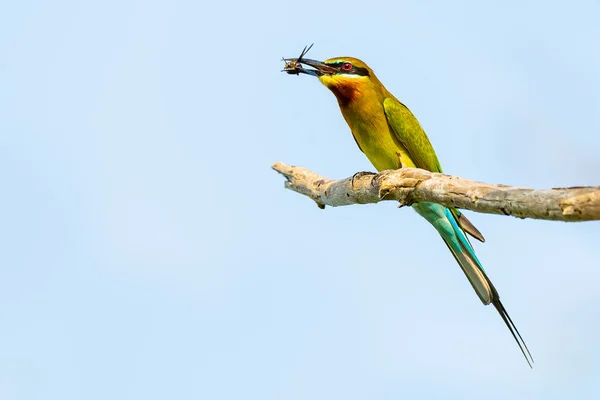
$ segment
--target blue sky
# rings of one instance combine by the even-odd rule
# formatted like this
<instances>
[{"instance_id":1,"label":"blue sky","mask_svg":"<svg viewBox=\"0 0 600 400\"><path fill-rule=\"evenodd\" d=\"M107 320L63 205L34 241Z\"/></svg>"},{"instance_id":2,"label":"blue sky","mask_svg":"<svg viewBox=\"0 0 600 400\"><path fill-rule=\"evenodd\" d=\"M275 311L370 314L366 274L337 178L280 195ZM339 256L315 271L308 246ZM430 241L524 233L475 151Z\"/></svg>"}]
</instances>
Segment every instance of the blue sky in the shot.
<instances>
[{"instance_id":1,"label":"blue sky","mask_svg":"<svg viewBox=\"0 0 600 400\"><path fill-rule=\"evenodd\" d=\"M476 1L321 2L75 1L22 1L0 5L0 125L1 239L0 316L0 399L307 399L490 398L595 398L600 380L600 298L600 225L535 221L469 213L488 241L475 248L537 361L531 372L494 309L482 305L434 230L409 209L397 210L393 203L320 210L308 199L283 189L283 179L269 168L275 160L304 166L337 179L372 168L357 148L331 94L313 78L282 75L280 56L295 57L305 44L314 43L312 59L348 55L366 60L389 90L413 110L430 136L446 172L478 180L540 188L598 184L600 176L600 31L598 2Z\"/></svg>"}]
</instances>

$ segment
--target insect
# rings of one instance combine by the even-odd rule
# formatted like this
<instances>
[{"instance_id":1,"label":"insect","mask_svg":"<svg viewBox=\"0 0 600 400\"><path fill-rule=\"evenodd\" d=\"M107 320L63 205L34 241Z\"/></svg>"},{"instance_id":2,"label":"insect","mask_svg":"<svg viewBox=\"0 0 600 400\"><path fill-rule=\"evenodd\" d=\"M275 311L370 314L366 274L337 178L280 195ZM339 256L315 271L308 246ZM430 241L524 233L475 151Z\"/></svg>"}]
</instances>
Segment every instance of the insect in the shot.
<instances>
[{"instance_id":1,"label":"insect","mask_svg":"<svg viewBox=\"0 0 600 400\"><path fill-rule=\"evenodd\" d=\"M287 72L288 74L292 74L299 75L301 68L302 70L302 64L301 66L302 59L308 52L312 47L314 43L309 46L305 46L305 47L298 58L281 58L285 63L284 68L281 72Z\"/></svg>"}]
</instances>

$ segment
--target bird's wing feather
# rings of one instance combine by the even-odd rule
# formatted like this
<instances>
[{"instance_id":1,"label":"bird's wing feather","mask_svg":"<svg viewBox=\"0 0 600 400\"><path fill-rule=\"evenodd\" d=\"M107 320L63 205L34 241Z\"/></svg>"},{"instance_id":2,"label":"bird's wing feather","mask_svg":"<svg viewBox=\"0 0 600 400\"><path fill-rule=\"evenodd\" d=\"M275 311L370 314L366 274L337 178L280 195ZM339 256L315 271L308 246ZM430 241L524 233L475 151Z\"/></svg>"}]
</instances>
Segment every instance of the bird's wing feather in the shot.
<instances>
[{"instance_id":1,"label":"bird's wing feather","mask_svg":"<svg viewBox=\"0 0 600 400\"><path fill-rule=\"evenodd\" d=\"M384 110L389 125L396 138L406 149L416 167L428 170L434 172L443 172L436 154L427 136L416 118L408 108L395 98L389 97L384 100ZM469 234L481 242L485 241L484 237L470 221L456 209L452 209L452 213L461 227Z\"/></svg>"},{"instance_id":2,"label":"bird's wing feather","mask_svg":"<svg viewBox=\"0 0 600 400\"><path fill-rule=\"evenodd\" d=\"M416 118L406 106L394 98L389 97L384 100L384 110L389 125L396 138L406 149L416 167L424 169L433 172L442 172L440 164L434 149L424 131Z\"/></svg>"},{"instance_id":3,"label":"bird's wing feather","mask_svg":"<svg viewBox=\"0 0 600 400\"><path fill-rule=\"evenodd\" d=\"M467 218L466 216L457 209L453 208L454 209L450 209L452 213L456 219L460 227L469 234L469 235L483 243L485 240L484 236L481 233Z\"/></svg>"}]
</instances>

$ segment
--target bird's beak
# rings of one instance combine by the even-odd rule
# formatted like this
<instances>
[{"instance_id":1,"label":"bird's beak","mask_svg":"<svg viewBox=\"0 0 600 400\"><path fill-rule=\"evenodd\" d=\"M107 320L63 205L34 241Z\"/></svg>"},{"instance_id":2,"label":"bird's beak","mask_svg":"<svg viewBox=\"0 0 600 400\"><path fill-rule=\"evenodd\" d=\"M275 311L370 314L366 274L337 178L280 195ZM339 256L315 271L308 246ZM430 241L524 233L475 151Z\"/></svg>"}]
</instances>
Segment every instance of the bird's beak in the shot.
<instances>
[{"instance_id":1,"label":"bird's beak","mask_svg":"<svg viewBox=\"0 0 600 400\"><path fill-rule=\"evenodd\" d=\"M338 72L336 68L330 66L320 61L310 59L298 58L291 58L282 60L286 62L283 72L287 72L289 74L297 74L302 73L310 75L317 77L324 75L331 74ZM305 65L313 68L305 68Z\"/></svg>"}]
</instances>

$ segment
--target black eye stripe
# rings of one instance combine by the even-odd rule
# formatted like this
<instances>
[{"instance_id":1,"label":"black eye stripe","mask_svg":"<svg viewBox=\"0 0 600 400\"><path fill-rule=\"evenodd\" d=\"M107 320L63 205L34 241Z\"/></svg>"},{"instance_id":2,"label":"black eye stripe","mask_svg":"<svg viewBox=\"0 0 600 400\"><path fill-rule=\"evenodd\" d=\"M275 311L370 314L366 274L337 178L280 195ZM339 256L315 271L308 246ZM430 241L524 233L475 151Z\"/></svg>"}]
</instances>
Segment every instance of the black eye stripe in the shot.
<instances>
[{"instance_id":1,"label":"black eye stripe","mask_svg":"<svg viewBox=\"0 0 600 400\"><path fill-rule=\"evenodd\" d=\"M356 75L365 76L370 76L369 72L366 68L354 67L353 68L354 72Z\"/></svg>"},{"instance_id":2,"label":"black eye stripe","mask_svg":"<svg viewBox=\"0 0 600 400\"><path fill-rule=\"evenodd\" d=\"M345 61L339 61L341 62L330 63L326 64L337 69L339 74L349 74L363 76L370 76L369 71L365 68L357 67L353 65L351 69L349 70L344 70L342 67L343 64L348 63Z\"/></svg>"}]
</instances>

